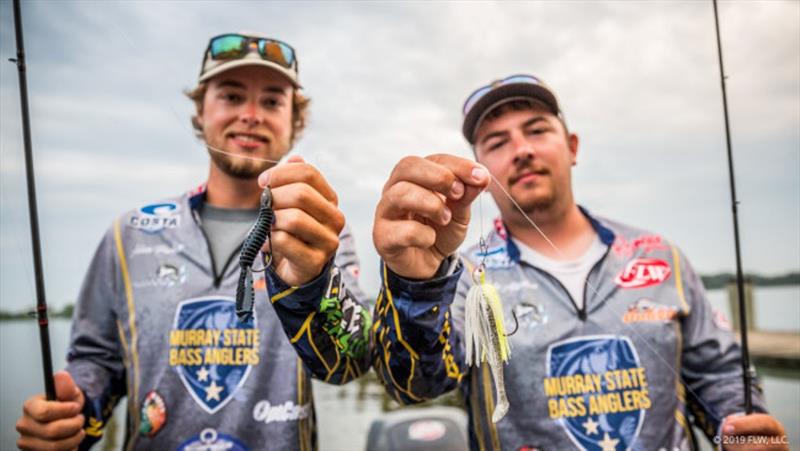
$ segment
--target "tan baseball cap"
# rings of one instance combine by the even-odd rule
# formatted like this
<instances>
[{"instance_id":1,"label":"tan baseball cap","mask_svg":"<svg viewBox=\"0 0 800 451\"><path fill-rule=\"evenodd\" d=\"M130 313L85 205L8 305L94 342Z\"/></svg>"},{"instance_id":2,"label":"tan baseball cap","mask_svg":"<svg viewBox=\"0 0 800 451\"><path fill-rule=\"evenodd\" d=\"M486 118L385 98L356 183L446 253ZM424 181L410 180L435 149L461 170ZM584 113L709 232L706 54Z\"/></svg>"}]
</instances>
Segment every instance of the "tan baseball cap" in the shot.
<instances>
[{"instance_id":1,"label":"tan baseball cap","mask_svg":"<svg viewBox=\"0 0 800 451\"><path fill-rule=\"evenodd\" d=\"M263 66L275 70L286 78L297 88L301 88L298 77L298 63L295 50L291 46L284 42L256 32L241 32L219 35L210 39L209 44L205 51L198 82L203 82L221 73L234 68L251 65Z\"/></svg>"}]
</instances>

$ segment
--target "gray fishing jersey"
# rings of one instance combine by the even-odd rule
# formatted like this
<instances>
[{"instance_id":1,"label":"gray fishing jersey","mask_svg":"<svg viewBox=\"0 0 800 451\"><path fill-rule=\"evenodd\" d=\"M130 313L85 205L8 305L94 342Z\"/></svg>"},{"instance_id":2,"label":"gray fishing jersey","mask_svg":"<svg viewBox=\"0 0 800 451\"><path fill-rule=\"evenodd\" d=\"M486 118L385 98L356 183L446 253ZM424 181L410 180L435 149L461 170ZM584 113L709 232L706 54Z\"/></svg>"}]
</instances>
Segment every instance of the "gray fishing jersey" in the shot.
<instances>
[{"instance_id":1,"label":"gray fishing jersey","mask_svg":"<svg viewBox=\"0 0 800 451\"><path fill-rule=\"evenodd\" d=\"M387 391L400 403L413 403L433 398L459 386L468 409L471 448L477 450L614 450L697 449L691 423L698 425L710 439L716 435L726 415L744 411L743 386L739 347L726 319L710 307L701 281L677 247L656 234L592 216L582 209L608 251L592 268L584 286L584 303L576 302L556 278L525 260L500 219L488 237L486 251L475 245L461 255L454 272L426 281L409 281L383 268L383 287L375 308L373 365ZM511 409L497 424L490 420L495 406L494 382L488 363L467 367L464 362L464 306L475 266L485 264L487 278L499 292L503 305L506 332L514 331L514 316L519 328L509 336L512 357L504 369L504 381ZM753 391L754 411L767 411L758 384Z\"/></svg>"},{"instance_id":2,"label":"gray fishing jersey","mask_svg":"<svg viewBox=\"0 0 800 451\"><path fill-rule=\"evenodd\" d=\"M86 438L80 448L88 448L100 438L116 403L127 396L126 449L239 450L251 449L306 450L316 449L316 427L310 376L339 385L350 381L369 369L367 346L371 319L357 282L358 264L353 239L347 228L342 232L337 255L316 279L301 287L287 286L271 269L255 274L255 311L253 321L240 323L235 313L235 292L239 272L238 251L232 252L223 268L216 268L196 210L205 199L204 186L186 195L141 207L118 218L104 237L92 261L79 296L73 320L67 369L85 395Z\"/></svg>"}]
</instances>

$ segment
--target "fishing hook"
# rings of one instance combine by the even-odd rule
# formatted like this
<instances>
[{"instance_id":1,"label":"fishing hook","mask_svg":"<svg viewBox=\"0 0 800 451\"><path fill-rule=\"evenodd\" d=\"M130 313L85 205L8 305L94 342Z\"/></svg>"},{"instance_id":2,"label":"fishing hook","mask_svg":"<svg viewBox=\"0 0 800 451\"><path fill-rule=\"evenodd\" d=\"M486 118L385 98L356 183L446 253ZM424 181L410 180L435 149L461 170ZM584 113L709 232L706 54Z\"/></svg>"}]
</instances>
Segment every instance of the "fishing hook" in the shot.
<instances>
[{"instance_id":1,"label":"fishing hook","mask_svg":"<svg viewBox=\"0 0 800 451\"><path fill-rule=\"evenodd\" d=\"M511 309L511 313L514 320L514 326L515 324L513 331L510 332L505 334L506 337L510 337L516 333L519 327L518 319L516 313L514 309Z\"/></svg>"}]
</instances>

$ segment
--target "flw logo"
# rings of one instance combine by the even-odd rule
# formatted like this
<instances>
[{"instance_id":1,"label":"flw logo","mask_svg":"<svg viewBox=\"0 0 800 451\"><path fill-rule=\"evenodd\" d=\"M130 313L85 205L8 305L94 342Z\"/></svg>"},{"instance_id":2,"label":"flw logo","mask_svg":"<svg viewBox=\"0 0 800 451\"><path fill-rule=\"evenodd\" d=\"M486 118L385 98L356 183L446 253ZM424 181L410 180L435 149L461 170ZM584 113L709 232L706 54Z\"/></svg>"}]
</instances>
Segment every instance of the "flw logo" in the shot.
<instances>
[{"instance_id":1,"label":"flw logo","mask_svg":"<svg viewBox=\"0 0 800 451\"><path fill-rule=\"evenodd\" d=\"M629 262L623 270L619 273L615 279L615 283L619 286L626 289L635 288L641 288L659 284L666 280L671 274L671 269L668 263L660 259L646 258L638 258Z\"/></svg>"}]
</instances>

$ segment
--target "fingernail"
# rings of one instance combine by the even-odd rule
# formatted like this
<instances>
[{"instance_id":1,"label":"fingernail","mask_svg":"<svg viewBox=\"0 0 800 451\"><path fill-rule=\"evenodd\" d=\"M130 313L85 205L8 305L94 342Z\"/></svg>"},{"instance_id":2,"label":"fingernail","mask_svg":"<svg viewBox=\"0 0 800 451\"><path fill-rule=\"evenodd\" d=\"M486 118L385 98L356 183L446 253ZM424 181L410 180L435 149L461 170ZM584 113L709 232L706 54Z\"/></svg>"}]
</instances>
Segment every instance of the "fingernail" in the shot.
<instances>
[{"instance_id":1,"label":"fingernail","mask_svg":"<svg viewBox=\"0 0 800 451\"><path fill-rule=\"evenodd\" d=\"M458 180L457 180L455 181L454 181L451 187L451 191L450 192L452 197L456 199L460 198L463 195L464 191L464 187L463 183Z\"/></svg>"},{"instance_id":2,"label":"fingernail","mask_svg":"<svg viewBox=\"0 0 800 451\"><path fill-rule=\"evenodd\" d=\"M483 182L487 177L487 173L485 169L481 167L475 167L472 171L472 177L475 181L479 182Z\"/></svg>"},{"instance_id":3,"label":"fingernail","mask_svg":"<svg viewBox=\"0 0 800 451\"><path fill-rule=\"evenodd\" d=\"M269 184L270 175L270 171L269 170L260 174L258 178L258 182L259 186L263 188Z\"/></svg>"},{"instance_id":4,"label":"fingernail","mask_svg":"<svg viewBox=\"0 0 800 451\"><path fill-rule=\"evenodd\" d=\"M451 210L446 207L445 207L442 214L442 219L445 224L449 223L450 220L452 215Z\"/></svg>"},{"instance_id":5,"label":"fingernail","mask_svg":"<svg viewBox=\"0 0 800 451\"><path fill-rule=\"evenodd\" d=\"M734 426L732 425L726 425L724 428L724 432L727 434L732 434L734 431Z\"/></svg>"}]
</instances>

